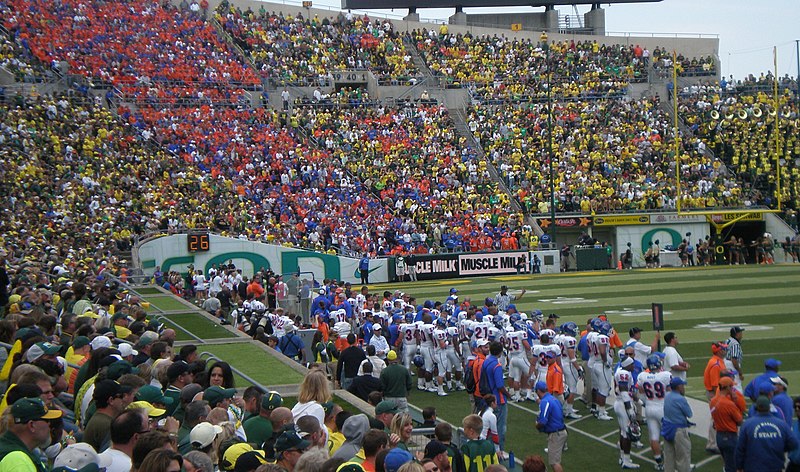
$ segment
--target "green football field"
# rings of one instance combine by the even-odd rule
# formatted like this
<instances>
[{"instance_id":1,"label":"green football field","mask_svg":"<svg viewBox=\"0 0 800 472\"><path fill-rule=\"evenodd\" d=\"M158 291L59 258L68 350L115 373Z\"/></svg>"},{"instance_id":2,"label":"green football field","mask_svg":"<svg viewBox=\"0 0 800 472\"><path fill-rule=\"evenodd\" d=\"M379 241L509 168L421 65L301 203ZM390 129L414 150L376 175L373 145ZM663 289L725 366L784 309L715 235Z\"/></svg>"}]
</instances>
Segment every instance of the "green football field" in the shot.
<instances>
[{"instance_id":1,"label":"green football field","mask_svg":"<svg viewBox=\"0 0 800 472\"><path fill-rule=\"evenodd\" d=\"M789 381L790 393L799 393L800 377L800 346L797 341L800 330L800 293L800 265L773 266L746 266L597 272L531 276L527 275L374 285L369 288L375 292L398 289L416 296L419 304L428 299L444 301L451 287L458 288L459 302L468 296L478 305L498 292L501 284L509 285L509 293L516 294L523 288L528 291L516 305L520 311L542 310L545 314L555 313L561 316L559 322L574 321L582 328L590 317L605 313L625 343L630 327L637 326L645 330L641 341L649 343L653 337L651 303L663 304L666 331L675 331L679 340L678 350L691 365L687 395L704 400L703 371L710 354L711 341L727 339L730 327L736 325L746 328L743 341L745 382L763 371L763 360L772 356L783 361L781 372ZM591 417L570 421L569 450L564 453L563 464L567 470L617 470L617 421L602 422ZM546 440L534 427L537 404L528 402L510 405L506 449L514 451L518 460L531 453L543 454ZM466 395L457 392L443 398L431 393L413 391L410 401L418 407L435 406L440 417L457 425L470 410ZM704 453L704 438L693 436L693 462L698 464L698 470L720 470L720 458ZM635 460L648 470L652 465L650 448L635 451ZM578 403L583 414L587 409Z\"/></svg>"}]
</instances>

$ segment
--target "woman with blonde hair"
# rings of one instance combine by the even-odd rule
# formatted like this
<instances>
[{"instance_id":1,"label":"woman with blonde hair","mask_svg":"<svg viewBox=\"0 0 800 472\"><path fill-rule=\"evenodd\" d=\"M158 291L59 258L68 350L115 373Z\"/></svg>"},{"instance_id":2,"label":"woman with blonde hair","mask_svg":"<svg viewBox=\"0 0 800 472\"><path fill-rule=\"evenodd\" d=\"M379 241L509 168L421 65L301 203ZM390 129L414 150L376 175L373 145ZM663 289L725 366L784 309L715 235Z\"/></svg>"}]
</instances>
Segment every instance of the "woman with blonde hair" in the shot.
<instances>
[{"instance_id":1,"label":"woman with blonde hair","mask_svg":"<svg viewBox=\"0 0 800 472\"><path fill-rule=\"evenodd\" d=\"M393 418L390 425L390 430L393 435L397 435L400 439L396 447L409 451L408 444L410 441L413 429L412 417L407 413L397 413Z\"/></svg>"},{"instance_id":2,"label":"woman with blonde hair","mask_svg":"<svg viewBox=\"0 0 800 472\"><path fill-rule=\"evenodd\" d=\"M298 403L291 409L294 422L303 416L313 416L318 419L320 425L325 425L325 412L322 404L330 401L332 397L328 380L325 374L318 370L312 370L304 379L299 388ZM327 440L327 431L326 433L326 442Z\"/></svg>"}]
</instances>

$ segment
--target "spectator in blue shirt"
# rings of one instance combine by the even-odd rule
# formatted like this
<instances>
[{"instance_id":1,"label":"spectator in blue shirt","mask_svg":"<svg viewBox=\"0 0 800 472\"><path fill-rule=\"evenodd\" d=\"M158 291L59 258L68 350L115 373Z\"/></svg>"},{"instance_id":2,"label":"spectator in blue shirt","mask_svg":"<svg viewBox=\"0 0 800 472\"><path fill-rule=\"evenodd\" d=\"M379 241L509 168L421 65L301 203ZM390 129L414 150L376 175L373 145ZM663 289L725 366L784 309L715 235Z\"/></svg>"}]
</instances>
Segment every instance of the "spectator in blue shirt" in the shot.
<instances>
[{"instance_id":1,"label":"spectator in blue shirt","mask_svg":"<svg viewBox=\"0 0 800 472\"><path fill-rule=\"evenodd\" d=\"M785 472L800 472L800 446L789 453L789 464ZM800 443L800 396L794 398L794 410L797 416L797 417L793 422L792 431L796 440Z\"/></svg>"},{"instance_id":2,"label":"spectator in blue shirt","mask_svg":"<svg viewBox=\"0 0 800 472\"><path fill-rule=\"evenodd\" d=\"M785 454L798 448L798 441L787 424L783 421L774 417L770 412L771 402L767 396L759 396L756 402L756 415L746 420L740 428L736 451L736 462L737 470L747 472L780 472L784 470Z\"/></svg>"},{"instance_id":3,"label":"spectator in blue shirt","mask_svg":"<svg viewBox=\"0 0 800 472\"><path fill-rule=\"evenodd\" d=\"M788 425L791 425L793 413L793 403L787 392L788 386L788 380L783 377L773 377L771 380L774 386L775 390L772 400L772 404L783 413L783 416Z\"/></svg>"},{"instance_id":4,"label":"spectator in blue shirt","mask_svg":"<svg viewBox=\"0 0 800 472\"><path fill-rule=\"evenodd\" d=\"M304 359L304 350L305 346L303 341L295 332L294 324L288 323L284 328L286 334L279 340L278 347L283 354L290 358L302 363Z\"/></svg>"},{"instance_id":5,"label":"spectator in blue shirt","mask_svg":"<svg viewBox=\"0 0 800 472\"><path fill-rule=\"evenodd\" d=\"M762 384L772 384L771 378L779 376L778 371L781 364L781 361L771 358L765 360L765 372L754 378L746 387L743 393L754 402L759 395L759 386Z\"/></svg>"},{"instance_id":6,"label":"spectator in blue shirt","mask_svg":"<svg viewBox=\"0 0 800 472\"><path fill-rule=\"evenodd\" d=\"M770 384L761 384L759 387L758 395L767 397L771 401L770 414L776 418L783 421L788 425L791 421L791 416L788 417L784 416L784 412L775 405L773 401L773 397L776 390L774 385ZM756 415L756 405L752 404L748 411L748 417L752 417Z\"/></svg>"},{"instance_id":7,"label":"spectator in blue shirt","mask_svg":"<svg viewBox=\"0 0 800 472\"><path fill-rule=\"evenodd\" d=\"M689 421L693 413L685 397L685 389L686 381L678 377L673 377L670 383L671 390L667 393L664 403L664 415L662 421L662 436L664 436L664 466L666 470L673 470L681 472L688 472L692 467L690 463L691 451L691 444L688 429L693 424Z\"/></svg>"},{"instance_id":8,"label":"spectator in blue shirt","mask_svg":"<svg viewBox=\"0 0 800 472\"><path fill-rule=\"evenodd\" d=\"M562 452L567 440L567 433L564 421L562 405L560 401L551 394L548 391L546 382L538 381L535 385L535 392L540 400L539 413L536 424L536 428L540 431L548 435L547 444L548 461L554 471L558 472L563 470L561 464L561 458Z\"/></svg>"},{"instance_id":9,"label":"spectator in blue shirt","mask_svg":"<svg viewBox=\"0 0 800 472\"><path fill-rule=\"evenodd\" d=\"M493 341L490 345L490 356L487 357L482 366L483 372L487 377L490 388L497 401L497 407L495 411L497 422L500 452L504 451L506 428L507 430L507 400L509 396L504 383L502 364L498 361L503 351L503 347L501 343Z\"/></svg>"}]
</instances>

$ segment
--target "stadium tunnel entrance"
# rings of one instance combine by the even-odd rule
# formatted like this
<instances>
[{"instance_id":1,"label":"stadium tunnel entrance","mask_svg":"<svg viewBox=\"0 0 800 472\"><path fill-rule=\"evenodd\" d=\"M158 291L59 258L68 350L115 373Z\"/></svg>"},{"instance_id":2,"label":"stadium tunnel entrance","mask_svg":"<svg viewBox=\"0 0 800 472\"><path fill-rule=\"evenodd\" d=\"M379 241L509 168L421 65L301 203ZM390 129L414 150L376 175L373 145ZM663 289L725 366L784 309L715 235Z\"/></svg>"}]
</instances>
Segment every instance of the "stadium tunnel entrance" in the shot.
<instances>
[{"instance_id":1,"label":"stadium tunnel entrance","mask_svg":"<svg viewBox=\"0 0 800 472\"><path fill-rule=\"evenodd\" d=\"M730 246L726 242L730 241L732 236L743 241L746 252L746 256L745 260L748 264L756 262L755 255L755 243L763 236L766 231L766 221L741 221L718 231L712 224L711 231L711 237L714 242L716 259L718 264L726 264ZM722 252L720 252L720 247L722 247Z\"/></svg>"}]
</instances>

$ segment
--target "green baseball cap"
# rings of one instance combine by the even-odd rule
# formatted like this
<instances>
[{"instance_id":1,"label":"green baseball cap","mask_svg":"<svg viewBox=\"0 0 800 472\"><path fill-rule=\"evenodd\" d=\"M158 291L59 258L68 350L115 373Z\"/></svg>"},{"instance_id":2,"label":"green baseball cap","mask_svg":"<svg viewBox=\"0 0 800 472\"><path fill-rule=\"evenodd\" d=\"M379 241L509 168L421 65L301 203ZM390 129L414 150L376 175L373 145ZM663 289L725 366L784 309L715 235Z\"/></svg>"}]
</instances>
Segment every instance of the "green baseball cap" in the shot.
<instances>
[{"instance_id":1,"label":"green baseball cap","mask_svg":"<svg viewBox=\"0 0 800 472\"><path fill-rule=\"evenodd\" d=\"M60 418L62 414L61 410L55 409L49 410L40 398L21 398L14 403L11 407L11 413L16 424L23 424L31 421L42 420L51 420Z\"/></svg>"},{"instance_id":2,"label":"green baseball cap","mask_svg":"<svg viewBox=\"0 0 800 472\"><path fill-rule=\"evenodd\" d=\"M81 348L90 344L90 341L88 337L84 336L78 336L73 339L72 348L77 349Z\"/></svg>"},{"instance_id":3,"label":"green baseball cap","mask_svg":"<svg viewBox=\"0 0 800 472\"><path fill-rule=\"evenodd\" d=\"M136 400L145 401L151 404L157 404L171 405L175 402L173 398L164 396L161 390L157 387L150 385L145 385L139 389L136 395Z\"/></svg>"},{"instance_id":4,"label":"green baseball cap","mask_svg":"<svg viewBox=\"0 0 800 472\"><path fill-rule=\"evenodd\" d=\"M262 397L261 408L265 410L270 411L282 406L283 402L282 396L278 393L273 391L268 392Z\"/></svg>"},{"instance_id":5,"label":"green baseball cap","mask_svg":"<svg viewBox=\"0 0 800 472\"><path fill-rule=\"evenodd\" d=\"M205 390L203 395L203 399L207 401L212 408L225 399L230 399L234 397L236 390L232 388L224 389L218 386L212 386Z\"/></svg>"}]
</instances>

